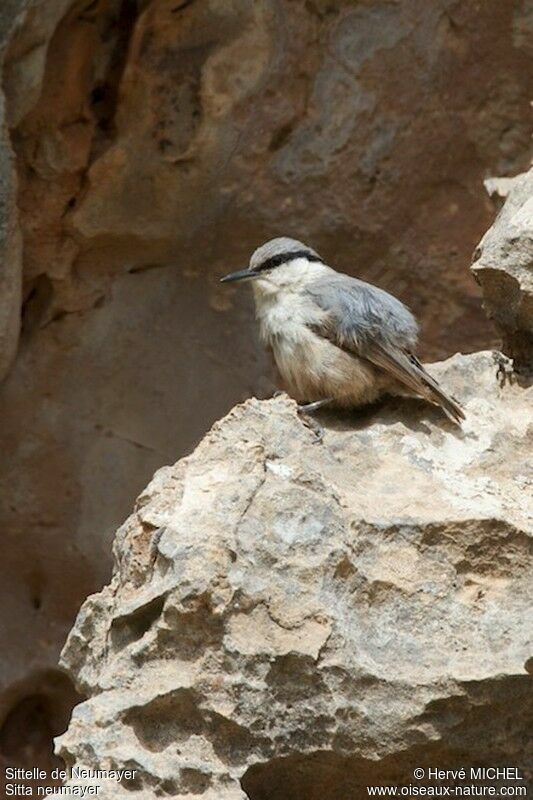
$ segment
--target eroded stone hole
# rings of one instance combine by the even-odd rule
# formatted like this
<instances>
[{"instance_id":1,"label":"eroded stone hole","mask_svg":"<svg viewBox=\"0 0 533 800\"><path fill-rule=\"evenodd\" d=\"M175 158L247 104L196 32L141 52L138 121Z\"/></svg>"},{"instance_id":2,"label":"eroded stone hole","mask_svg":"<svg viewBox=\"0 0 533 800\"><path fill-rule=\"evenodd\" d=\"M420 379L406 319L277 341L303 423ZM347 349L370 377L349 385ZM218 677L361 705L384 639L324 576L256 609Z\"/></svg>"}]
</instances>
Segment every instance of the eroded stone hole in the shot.
<instances>
[{"instance_id":1,"label":"eroded stone hole","mask_svg":"<svg viewBox=\"0 0 533 800\"><path fill-rule=\"evenodd\" d=\"M121 0L116 6L115 13L106 17L105 13L101 14L100 24L101 34L101 45L103 52L108 47L109 42L113 42L106 73L99 82L92 86L89 98L89 104L96 124L95 133L92 144L90 158L91 162L101 155L115 134L115 121L118 99L118 89L126 64L128 51L138 15L138 8L135 0Z\"/></svg>"},{"instance_id":2,"label":"eroded stone hole","mask_svg":"<svg viewBox=\"0 0 533 800\"><path fill-rule=\"evenodd\" d=\"M138 13L137 4L132 0L123 0L118 4L116 13L107 20L103 13L101 23L102 32L101 37L104 48L109 40L113 40L114 44L105 80L98 83L92 88L90 95L90 105L100 131L106 136L113 134L118 95L118 88L125 65L129 44Z\"/></svg>"},{"instance_id":3,"label":"eroded stone hole","mask_svg":"<svg viewBox=\"0 0 533 800\"><path fill-rule=\"evenodd\" d=\"M274 132L269 145L269 149L271 152L275 152L279 150L287 143L295 128L295 121L293 119Z\"/></svg>"},{"instance_id":4,"label":"eroded stone hole","mask_svg":"<svg viewBox=\"0 0 533 800\"><path fill-rule=\"evenodd\" d=\"M29 601L34 610L39 611L43 604L43 600L45 592L45 588L46 580L44 574L39 569L35 568L28 574Z\"/></svg>"},{"instance_id":5,"label":"eroded stone hole","mask_svg":"<svg viewBox=\"0 0 533 800\"><path fill-rule=\"evenodd\" d=\"M120 649L135 641L139 640L150 628L160 616L163 610L165 600L165 596L161 596L150 601L143 606L126 615L120 616L113 620L111 631L111 636L114 646Z\"/></svg>"},{"instance_id":6,"label":"eroded stone hole","mask_svg":"<svg viewBox=\"0 0 533 800\"><path fill-rule=\"evenodd\" d=\"M472 682L463 685L465 693L430 702L422 715L414 720L408 737L405 737L406 749L376 761L355 756L343 756L332 750L318 750L307 755L294 755L255 764L244 773L240 784L250 800L359 800L359 798L368 797L368 786L406 786L414 783L414 769L422 767L426 773L429 767L457 771L459 768L503 766L509 762L509 751L515 754L515 762L526 765L529 750L529 734L525 731L523 710L531 707L531 677L519 675L491 681ZM341 724L331 739L331 747L341 751L354 746L349 737L343 737ZM425 731L432 730L433 741L425 738ZM454 786L449 778L442 784ZM522 708L522 715L516 715L516 708ZM317 736L311 729L305 735ZM407 745L407 738L416 744ZM435 780L424 785L436 785ZM457 783L464 785L464 781L457 779Z\"/></svg>"},{"instance_id":7,"label":"eroded stone hole","mask_svg":"<svg viewBox=\"0 0 533 800\"><path fill-rule=\"evenodd\" d=\"M355 757L346 757L331 751L320 751L304 756L299 755L275 759L263 764L257 764L248 769L241 780L241 785L250 800L348 800L356 800L368 796L367 786L402 786L414 783L413 770L417 767L427 768L436 764L443 769L458 768L469 761L464 753L454 752L440 743L431 743L425 746L417 746L381 760L372 760Z\"/></svg>"},{"instance_id":8,"label":"eroded stone hole","mask_svg":"<svg viewBox=\"0 0 533 800\"><path fill-rule=\"evenodd\" d=\"M54 753L54 738L65 731L71 715L72 709L82 698L77 694L69 677L58 670L49 670L27 678L17 686L8 691L12 699L7 711L0 723L0 765L27 768L38 767L50 772L53 768L62 766L62 761Z\"/></svg>"},{"instance_id":9,"label":"eroded stone hole","mask_svg":"<svg viewBox=\"0 0 533 800\"><path fill-rule=\"evenodd\" d=\"M202 794L208 789L211 783L210 776L197 769L190 768L186 768L181 770L180 776L181 780L182 788L192 794Z\"/></svg>"},{"instance_id":10,"label":"eroded stone hole","mask_svg":"<svg viewBox=\"0 0 533 800\"><path fill-rule=\"evenodd\" d=\"M368 797L367 786L402 786L413 784L415 768L448 770L508 765L510 752L515 754L515 763L526 764L530 738L524 727L524 719L529 719L532 712L531 678L525 674L489 681L474 681L463 684L464 693L430 702L419 718L413 718L409 734L403 737L405 749L380 759L373 760L352 756L343 756L338 753L353 746L353 740L342 732L342 718L337 717L336 733L331 736L331 750L317 750L313 753L272 759L250 767L241 778L241 785L250 800L344 800ZM305 737L317 739L324 728L317 719L317 730L306 730ZM432 731L432 740L426 739L427 731ZM427 781L426 785L436 785L435 781ZM524 770L525 779L529 778L528 771ZM449 778L444 784L453 785Z\"/></svg>"},{"instance_id":11,"label":"eroded stone hole","mask_svg":"<svg viewBox=\"0 0 533 800\"><path fill-rule=\"evenodd\" d=\"M43 322L47 315L52 303L54 294L52 282L48 276L43 274L37 277L26 286L25 291L25 296L21 311L21 322L23 334L29 334Z\"/></svg>"},{"instance_id":12,"label":"eroded stone hole","mask_svg":"<svg viewBox=\"0 0 533 800\"><path fill-rule=\"evenodd\" d=\"M187 689L180 689L158 697L143 706L136 706L127 711L124 717L124 722L132 728L141 745L151 752L160 752L170 745L186 740L191 736L201 733L204 729L204 722L198 707L197 697L194 692Z\"/></svg>"},{"instance_id":13,"label":"eroded stone hole","mask_svg":"<svg viewBox=\"0 0 533 800\"><path fill-rule=\"evenodd\" d=\"M42 760L49 761L59 761L53 756L52 743L53 733L51 719L52 710L49 705L49 698L42 694L34 694L23 698L14 706L8 714L0 731L0 751L7 760L27 760L36 763Z\"/></svg>"}]
</instances>

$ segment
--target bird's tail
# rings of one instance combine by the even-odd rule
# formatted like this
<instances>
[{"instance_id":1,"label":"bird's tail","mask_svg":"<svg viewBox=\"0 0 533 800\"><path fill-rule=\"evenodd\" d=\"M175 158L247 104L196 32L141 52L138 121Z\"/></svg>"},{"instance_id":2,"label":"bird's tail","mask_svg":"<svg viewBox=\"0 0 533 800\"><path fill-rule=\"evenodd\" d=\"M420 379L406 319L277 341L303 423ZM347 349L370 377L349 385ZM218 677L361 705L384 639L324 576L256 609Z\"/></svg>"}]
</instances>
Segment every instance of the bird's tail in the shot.
<instances>
[{"instance_id":1,"label":"bird's tail","mask_svg":"<svg viewBox=\"0 0 533 800\"><path fill-rule=\"evenodd\" d=\"M385 345L381 342L373 341L367 348L365 354L372 362L394 377L400 385L408 389L410 395L419 396L440 407L453 422L459 425L465 419L465 415L458 403L444 392L416 357L407 350Z\"/></svg>"},{"instance_id":2,"label":"bird's tail","mask_svg":"<svg viewBox=\"0 0 533 800\"><path fill-rule=\"evenodd\" d=\"M451 421L459 425L460 425L465 418L465 414L463 410L454 398L448 396L438 387L430 387L431 396L430 400L441 407Z\"/></svg>"},{"instance_id":3,"label":"bird's tail","mask_svg":"<svg viewBox=\"0 0 533 800\"><path fill-rule=\"evenodd\" d=\"M465 418L465 414L463 410L456 400L445 393L438 384L425 369L415 356L411 354L410 359L418 369L420 377L427 391L423 393L426 399L442 408L450 420L459 425Z\"/></svg>"}]
</instances>

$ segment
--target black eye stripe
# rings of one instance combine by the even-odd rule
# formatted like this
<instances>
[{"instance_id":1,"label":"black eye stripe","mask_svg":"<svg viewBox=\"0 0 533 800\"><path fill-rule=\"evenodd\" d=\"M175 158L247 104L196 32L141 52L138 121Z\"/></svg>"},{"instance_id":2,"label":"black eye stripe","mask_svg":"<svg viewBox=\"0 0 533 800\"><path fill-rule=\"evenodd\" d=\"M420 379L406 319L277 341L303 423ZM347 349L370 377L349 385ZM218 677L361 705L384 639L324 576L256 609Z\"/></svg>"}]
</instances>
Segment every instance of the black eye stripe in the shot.
<instances>
[{"instance_id":1,"label":"black eye stripe","mask_svg":"<svg viewBox=\"0 0 533 800\"><path fill-rule=\"evenodd\" d=\"M289 251L281 253L270 258L263 262L258 266L254 268L254 272L258 272L268 270L282 265L294 259L301 258L305 258L309 261L314 262L322 262L322 259L318 256L305 250L298 251Z\"/></svg>"}]
</instances>

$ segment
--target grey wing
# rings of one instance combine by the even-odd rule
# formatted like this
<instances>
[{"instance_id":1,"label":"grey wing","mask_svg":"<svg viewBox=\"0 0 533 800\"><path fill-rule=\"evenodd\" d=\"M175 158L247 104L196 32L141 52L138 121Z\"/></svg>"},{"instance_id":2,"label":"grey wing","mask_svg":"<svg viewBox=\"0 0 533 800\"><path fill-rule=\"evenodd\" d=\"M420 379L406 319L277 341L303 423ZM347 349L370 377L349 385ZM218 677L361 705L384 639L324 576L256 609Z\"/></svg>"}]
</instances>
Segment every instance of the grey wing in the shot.
<instances>
[{"instance_id":1,"label":"grey wing","mask_svg":"<svg viewBox=\"0 0 533 800\"><path fill-rule=\"evenodd\" d=\"M330 326L330 338L333 334L340 346L356 351L358 355L364 356L375 343L387 348L412 349L417 345L418 326L410 310L396 298L384 291L362 281L332 271L331 275L321 278L309 285L308 290L314 301L322 310L327 312L326 325Z\"/></svg>"},{"instance_id":2,"label":"grey wing","mask_svg":"<svg viewBox=\"0 0 533 800\"><path fill-rule=\"evenodd\" d=\"M321 278L308 288L314 301L326 314L318 332L333 341L340 347L370 361L414 393L440 406L452 420L459 423L464 417L463 411L456 402L445 394L412 353L417 341L418 326L410 310L396 298L379 288L345 275L336 273L326 278Z\"/></svg>"}]
</instances>

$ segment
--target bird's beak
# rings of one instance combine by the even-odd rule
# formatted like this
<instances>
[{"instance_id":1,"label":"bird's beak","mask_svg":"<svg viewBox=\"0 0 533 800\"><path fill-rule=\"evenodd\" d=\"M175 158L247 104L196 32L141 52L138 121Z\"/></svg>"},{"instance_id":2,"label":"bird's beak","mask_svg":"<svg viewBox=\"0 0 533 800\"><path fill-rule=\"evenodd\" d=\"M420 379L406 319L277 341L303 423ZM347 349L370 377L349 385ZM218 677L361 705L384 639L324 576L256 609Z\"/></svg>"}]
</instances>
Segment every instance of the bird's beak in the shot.
<instances>
[{"instance_id":1,"label":"bird's beak","mask_svg":"<svg viewBox=\"0 0 533 800\"><path fill-rule=\"evenodd\" d=\"M231 273L221 278L219 282L225 283L248 280L253 279L259 277L259 274L248 268L242 270Z\"/></svg>"}]
</instances>

